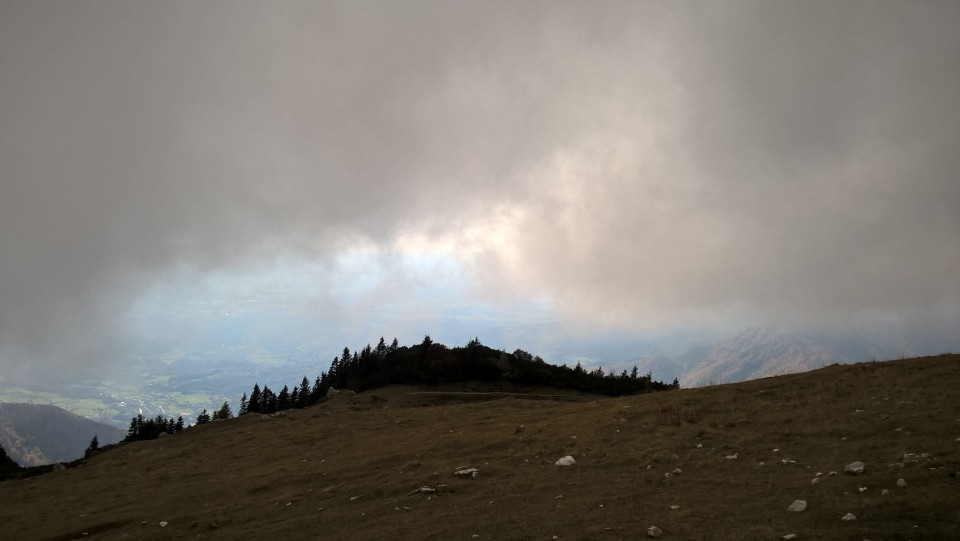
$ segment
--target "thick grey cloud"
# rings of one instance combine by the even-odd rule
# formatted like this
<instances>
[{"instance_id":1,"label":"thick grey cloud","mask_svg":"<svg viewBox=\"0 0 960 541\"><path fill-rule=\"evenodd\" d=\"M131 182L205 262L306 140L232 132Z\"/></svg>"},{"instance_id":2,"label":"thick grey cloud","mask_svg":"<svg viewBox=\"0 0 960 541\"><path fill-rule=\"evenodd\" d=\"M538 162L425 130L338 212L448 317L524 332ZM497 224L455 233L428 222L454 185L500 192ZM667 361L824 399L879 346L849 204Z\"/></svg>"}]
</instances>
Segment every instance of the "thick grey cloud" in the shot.
<instances>
[{"instance_id":1,"label":"thick grey cloud","mask_svg":"<svg viewBox=\"0 0 960 541\"><path fill-rule=\"evenodd\" d=\"M394 246L398 238L454 239L486 288L550 296L571 313L637 326L721 318L843 321L877 314L956 314L960 305L959 116L955 95L960 83L960 10L950 2L704 3L253 3L7 2L0 5L0 360L5 367L108 356L124 310L145 290L173 276L252 266L275 257L331 258L359 243Z\"/></svg>"}]
</instances>

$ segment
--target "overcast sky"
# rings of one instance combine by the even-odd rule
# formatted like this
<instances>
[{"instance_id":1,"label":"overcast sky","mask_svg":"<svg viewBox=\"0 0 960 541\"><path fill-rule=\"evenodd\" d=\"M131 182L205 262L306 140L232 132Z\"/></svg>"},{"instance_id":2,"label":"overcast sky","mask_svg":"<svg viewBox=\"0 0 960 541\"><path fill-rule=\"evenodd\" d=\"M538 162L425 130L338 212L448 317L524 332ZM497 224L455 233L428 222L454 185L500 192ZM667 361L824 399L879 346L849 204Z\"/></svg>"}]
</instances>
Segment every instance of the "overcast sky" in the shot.
<instances>
[{"instance_id":1,"label":"overcast sky","mask_svg":"<svg viewBox=\"0 0 960 541\"><path fill-rule=\"evenodd\" d=\"M246 295L267 276L286 276L270 283L285 295L310 300L321 313L375 314L441 283L458 303L475 301L508 312L518 303L533 303L567 325L610 326L642 332L734 322L832 326L877 319L959 318L960 286L960 3L915 1L689 2L246 2L0 1L0 368L51 369L103 361L137 341L124 322L145 300L205 283L219 296ZM431 318L412 306L402 322L419 333L430 332ZM442 303L444 289L429 296Z\"/></svg>"}]
</instances>

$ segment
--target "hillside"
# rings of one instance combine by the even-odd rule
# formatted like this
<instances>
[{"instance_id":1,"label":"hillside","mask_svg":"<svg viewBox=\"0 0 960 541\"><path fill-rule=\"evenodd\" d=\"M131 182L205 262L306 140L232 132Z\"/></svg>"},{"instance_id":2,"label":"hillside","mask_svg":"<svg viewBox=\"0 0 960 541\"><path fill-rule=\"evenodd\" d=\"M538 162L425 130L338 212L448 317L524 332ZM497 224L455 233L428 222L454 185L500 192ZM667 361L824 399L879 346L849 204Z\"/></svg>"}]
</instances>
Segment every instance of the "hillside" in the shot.
<instances>
[{"instance_id":1,"label":"hillside","mask_svg":"<svg viewBox=\"0 0 960 541\"><path fill-rule=\"evenodd\" d=\"M0 403L0 444L6 451L10 458L22 466L33 466L70 461L82 457L92 438L96 435L100 444L104 445L117 442L126 434L124 430L84 418L52 405L30 404Z\"/></svg>"},{"instance_id":2,"label":"hillside","mask_svg":"<svg viewBox=\"0 0 960 541\"><path fill-rule=\"evenodd\" d=\"M808 339L787 332L764 328L751 328L730 339L717 343L709 349L700 361L681 378L681 384L685 386L696 386L700 385L742 381L791 373L804 372L839 362L830 352Z\"/></svg>"},{"instance_id":3,"label":"hillside","mask_svg":"<svg viewBox=\"0 0 960 541\"><path fill-rule=\"evenodd\" d=\"M957 539L960 529L960 354L889 362L831 366L811 372L734 384L605 399L569 392L520 400L513 394L463 395L464 387L430 388L392 386L354 395L345 392L314 407L271 416L253 415L197 427L171 437L122 445L96 454L79 467L0 484L0 520L11 539L240 539L270 537L290 539L340 538L345 539L642 539L652 524L663 530L663 539L778 539L793 532L801 539ZM862 475L844 474L844 466L858 460L866 463ZM462 467L478 468L477 478L457 478L453 472ZM809 503L804 513L785 510L797 498ZM576 458L575 466L558 467L553 462L568 454ZM840 520L851 512L857 520Z\"/></svg>"}]
</instances>

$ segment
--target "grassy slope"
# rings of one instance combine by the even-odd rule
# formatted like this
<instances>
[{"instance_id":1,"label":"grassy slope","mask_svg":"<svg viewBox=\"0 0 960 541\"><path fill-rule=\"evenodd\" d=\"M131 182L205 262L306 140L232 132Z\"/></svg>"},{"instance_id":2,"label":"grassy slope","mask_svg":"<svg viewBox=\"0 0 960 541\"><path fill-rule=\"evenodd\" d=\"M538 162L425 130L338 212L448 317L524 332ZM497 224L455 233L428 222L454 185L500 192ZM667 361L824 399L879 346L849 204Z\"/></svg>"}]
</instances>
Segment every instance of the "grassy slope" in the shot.
<instances>
[{"instance_id":1,"label":"grassy slope","mask_svg":"<svg viewBox=\"0 0 960 541\"><path fill-rule=\"evenodd\" d=\"M129 444L98 454L81 467L28 479L0 483L0 520L9 539L126 538L135 539L252 539L257 538L438 539L645 539L647 526L658 525L667 539L775 539L792 532L804 539L960 539L960 481L949 475L960 467L960 355L830 367L813 372L731 385L584 402L511 399L423 406L424 399L396 387L353 397L342 396L316 407L265 420L252 416L209 425L155 441ZM922 463L890 468L907 452L932 454ZM457 466L479 467L480 476L472 481L453 477ZM843 475L843 466L857 459L867 463L864 475ZM794 499L806 499L810 507L803 514L784 511ZM552 463L567 453L576 457L578 465L561 469ZM439 490L431 497L410 493L426 484ZM841 471L812 486L815 472ZM839 520L848 511L858 516L854 523ZM895 487L898 477L907 480L906 488ZM664 477L678 467L683 474Z\"/></svg>"}]
</instances>

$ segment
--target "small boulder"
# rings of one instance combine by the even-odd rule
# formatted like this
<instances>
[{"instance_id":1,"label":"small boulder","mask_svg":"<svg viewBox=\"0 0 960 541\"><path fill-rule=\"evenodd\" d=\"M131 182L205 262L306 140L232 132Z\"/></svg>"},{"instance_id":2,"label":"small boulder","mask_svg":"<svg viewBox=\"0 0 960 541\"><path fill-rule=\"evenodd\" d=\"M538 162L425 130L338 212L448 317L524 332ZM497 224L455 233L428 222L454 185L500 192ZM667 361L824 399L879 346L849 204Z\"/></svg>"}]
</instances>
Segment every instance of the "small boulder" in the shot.
<instances>
[{"instance_id":1,"label":"small boulder","mask_svg":"<svg viewBox=\"0 0 960 541\"><path fill-rule=\"evenodd\" d=\"M794 533L793 533L782 536L782 539L789 541L798 539L798 535Z\"/></svg>"},{"instance_id":2,"label":"small boulder","mask_svg":"<svg viewBox=\"0 0 960 541\"><path fill-rule=\"evenodd\" d=\"M865 464L861 461L855 461L845 466L844 471L851 474L860 474L864 472Z\"/></svg>"},{"instance_id":3,"label":"small boulder","mask_svg":"<svg viewBox=\"0 0 960 541\"><path fill-rule=\"evenodd\" d=\"M661 537L663 533L661 529L655 526L650 526L647 531L648 537L653 538L657 538Z\"/></svg>"},{"instance_id":4,"label":"small boulder","mask_svg":"<svg viewBox=\"0 0 960 541\"><path fill-rule=\"evenodd\" d=\"M561 466L571 466L576 464L575 460L572 456L568 455L561 458L556 461L554 465Z\"/></svg>"},{"instance_id":5,"label":"small boulder","mask_svg":"<svg viewBox=\"0 0 960 541\"><path fill-rule=\"evenodd\" d=\"M896 486L899 487L905 487L907 486L907 482L902 478L901 478L896 481Z\"/></svg>"},{"instance_id":6,"label":"small boulder","mask_svg":"<svg viewBox=\"0 0 960 541\"><path fill-rule=\"evenodd\" d=\"M842 521L854 521L856 520L856 516L851 513L848 513L842 517L841 518Z\"/></svg>"},{"instance_id":7,"label":"small boulder","mask_svg":"<svg viewBox=\"0 0 960 541\"><path fill-rule=\"evenodd\" d=\"M804 512L807 508L807 502L804 500L796 500L787 507L786 511L791 512Z\"/></svg>"}]
</instances>

